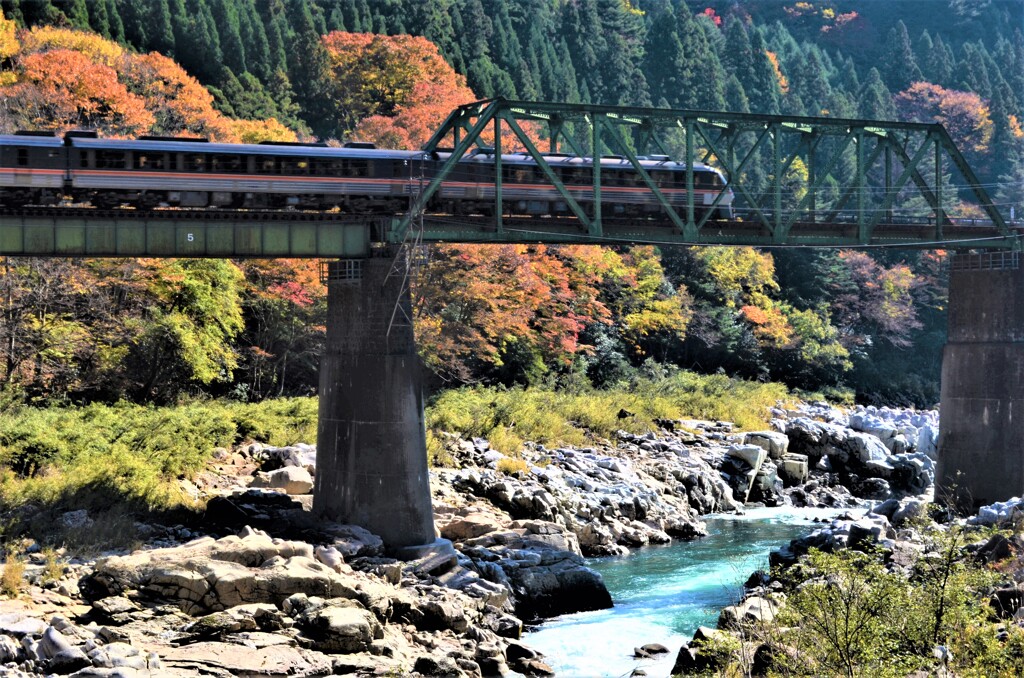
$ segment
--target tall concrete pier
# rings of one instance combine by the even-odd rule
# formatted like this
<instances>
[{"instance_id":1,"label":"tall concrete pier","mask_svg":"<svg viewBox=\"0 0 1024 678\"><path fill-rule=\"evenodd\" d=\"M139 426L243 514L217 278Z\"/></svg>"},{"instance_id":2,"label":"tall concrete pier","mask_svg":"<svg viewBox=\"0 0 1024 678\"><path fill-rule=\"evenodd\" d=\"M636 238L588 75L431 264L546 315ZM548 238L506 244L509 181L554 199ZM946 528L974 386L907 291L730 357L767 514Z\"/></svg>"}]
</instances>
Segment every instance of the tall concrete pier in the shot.
<instances>
[{"instance_id":1,"label":"tall concrete pier","mask_svg":"<svg viewBox=\"0 0 1024 678\"><path fill-rule=\"evenodd\" d=\"M993 252L981 254L958 254L953 257L950 285L948 342L944 352L942 368L939 450L936 491L939 501L953 501L967 509L1024 494L1024 271L1020 266L1020 254L1013 252Z\"/></svg>"},{"instance_id":2,"label":"tall concrete pier","mask_svg":"<svg viewBox=\"0 0 1024 678\"><path fill-rule=\"evenodd\" d=\"M313 509L317 514L339 522L359 525L381 536L391 550L435 543L426 454L420 369L411 322L411 299L401 266L395 267L395 258L375 257L330 263L327 276L328 298L327 342L321 358L317 465Z\"/></svg>"}]
</instances>

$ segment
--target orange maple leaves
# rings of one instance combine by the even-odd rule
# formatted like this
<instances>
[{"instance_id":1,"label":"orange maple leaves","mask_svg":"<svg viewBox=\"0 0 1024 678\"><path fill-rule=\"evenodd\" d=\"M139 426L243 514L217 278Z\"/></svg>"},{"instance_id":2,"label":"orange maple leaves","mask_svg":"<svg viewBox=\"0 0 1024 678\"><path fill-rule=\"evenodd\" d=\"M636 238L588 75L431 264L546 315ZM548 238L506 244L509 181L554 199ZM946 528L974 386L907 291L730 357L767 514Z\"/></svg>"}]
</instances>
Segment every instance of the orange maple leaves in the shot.
<instances>
[{"instance_id":1,"label":"orange maple leaves","mask_svg":"<svg viewBox=\"0 0 1024 678\"><path fill-rule=\"evenodd\" d=\"M275 120L239 121L228 118L213 108L213 95L170 58L154 53L139 55L126 52L120 45L93 34L52 27L38 27L11 36L12 22L4 22L0 27L0 51L13 60L14 70L0 80L0 99L3 109L0 119L0 130L9 132L19 129L40 129L61 132L76 128L95 128L108 135L135 136L144 134L199 135L220 141L296 140L295 134Z\"/></svg>"}]
</instances>

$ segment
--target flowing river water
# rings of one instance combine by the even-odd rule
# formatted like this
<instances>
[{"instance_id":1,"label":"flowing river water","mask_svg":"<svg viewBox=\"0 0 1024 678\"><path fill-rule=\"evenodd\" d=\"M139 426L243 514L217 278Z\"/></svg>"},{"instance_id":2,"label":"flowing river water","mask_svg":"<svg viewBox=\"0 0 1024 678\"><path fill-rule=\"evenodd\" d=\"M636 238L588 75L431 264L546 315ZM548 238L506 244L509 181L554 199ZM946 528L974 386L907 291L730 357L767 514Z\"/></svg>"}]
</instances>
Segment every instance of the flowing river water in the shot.
<instances>
[{"instance_id":1,"label":"flowing river water","mask_svg":"<svg viewBox=\"0 0 1024 678\"><path fill-rule=\"evenodd\" d=\"M629 676L632 670L640 667L652 678L668 676L681 643L688 641L699 625L714 626L721 608L738 602L743 584L754 570L768 568L768 552L814 530L813 518L831 518L843 511L782 508L778 509L754 509L741 516L722 515L707 518L708 536L694 541L641 549L625 557L593 559L589 564L602 575L616 605L611 609L563 616L547 621L524 637L525 642L546 655L545 660L560 678L570 677L589 678ZM671 651L659 659L633 659L633 648L649 643L662 643ZM861 513L864 509L851 509L850 513Z\"/></svg>"}]
</instances>

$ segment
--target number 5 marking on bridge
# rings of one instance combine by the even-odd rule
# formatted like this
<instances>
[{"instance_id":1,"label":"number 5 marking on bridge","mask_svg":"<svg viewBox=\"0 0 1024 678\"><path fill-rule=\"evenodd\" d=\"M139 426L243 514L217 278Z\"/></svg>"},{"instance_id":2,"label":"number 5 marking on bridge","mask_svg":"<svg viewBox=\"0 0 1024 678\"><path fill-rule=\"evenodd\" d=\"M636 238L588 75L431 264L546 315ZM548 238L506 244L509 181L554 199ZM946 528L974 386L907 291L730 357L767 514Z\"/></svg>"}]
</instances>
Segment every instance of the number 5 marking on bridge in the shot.
<instances>
[{"instance_id":1,"label":"number 5 marking on bridge","mask_svg":"<svg viewBox=\"0 0 1024 678\"><path fill-rule=\"evenodd\" d=\"M190 232L188 233L187 234L187 240L188 242L192 242L195 240L194 235L194 234Z\"/></svg>"}]
</instances>

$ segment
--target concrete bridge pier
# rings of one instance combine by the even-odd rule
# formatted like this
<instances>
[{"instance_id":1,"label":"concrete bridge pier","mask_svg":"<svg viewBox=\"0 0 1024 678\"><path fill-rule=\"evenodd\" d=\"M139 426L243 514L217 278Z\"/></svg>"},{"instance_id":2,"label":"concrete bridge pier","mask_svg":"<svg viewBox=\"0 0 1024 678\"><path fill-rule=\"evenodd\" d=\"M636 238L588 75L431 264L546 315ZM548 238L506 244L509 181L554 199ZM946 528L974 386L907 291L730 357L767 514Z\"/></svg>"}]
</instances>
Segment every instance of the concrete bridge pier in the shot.
<instances>
[{"instance_id":1,"label":"concrete bridge pier","mask_svg":"<svg viewBox=\"0 0 1024 678\"><path fill-rule=\"evenodd\" d=\"M952 258L949 303L949 331L942 364L939 449L936 489L936 500L970 510L982 505L1024 495L1024 272L1020 265L1020 254L1015 252L992 252L979 254L957 254Z\"/></svg>"},{"instance_id":2,"label":"concrete bridge pier","mask_svg":"<svg viewBox=\"0 0 1024 678\"><path fill-rule=\"evenodd\" d=\"M413 558L451 550L450 542L435 540L425 441L421 366L417 355L411 319L411 300L402 265L392 256L330 262L327 271L328 302L326 343L320 365L317 472L315 479L313 511L320 516L343 523L359 525L381 536L389 550L400 557Z\"/></svg>"}]
</instances>

